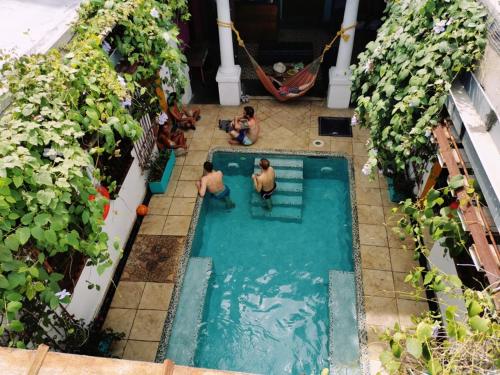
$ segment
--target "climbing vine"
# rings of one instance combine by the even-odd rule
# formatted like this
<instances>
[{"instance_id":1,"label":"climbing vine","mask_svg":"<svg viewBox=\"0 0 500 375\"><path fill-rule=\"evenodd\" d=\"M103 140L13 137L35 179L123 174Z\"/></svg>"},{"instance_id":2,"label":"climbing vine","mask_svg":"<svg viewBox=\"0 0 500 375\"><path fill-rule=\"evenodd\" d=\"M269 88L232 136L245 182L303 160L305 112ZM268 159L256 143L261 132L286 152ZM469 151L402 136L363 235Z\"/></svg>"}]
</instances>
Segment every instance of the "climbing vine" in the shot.
<instances>
[{"instance_id":1,"label":"climbing vine","mask_svg":"<svg viewBox=\"0 0 500 375\"><path fill-rule=\"evenodd\" d=\"M365 51L359 55L358 64L353 67L353 98L356 102L355 121L370 129L369 158L363 170L366 175L379 168L388 173L404 170L411 162L419 171L435 153L430 138L432 129L440 119L441 112L453 80L462 72L472 70L482 55L486 42L485 10L481 4L474 0L431 0L417 1L402 0L388 2L385 21L379 30L375 41L368 43Z\"/></svg>"},{"instance_id":2,"label":"climbing vine","mask_svg":"<svg viewBox=\"0 0 500 375\"><path fill-rule=\"evenodd\" d=\"M119 154L121 141L137 139L141 132L140 126L127 109L133 93L140 89L142 80L155 77L161 66L166 66L171 82L182 83L182 55L177 49L176 30L172 19L178 16L186 18L186 1L170 1L168 5L154 0L138 0L108 1L93 0L82 3L80 19L75 26L75 36L63 51L51 50L47 54L16 57L2 55L3 65L0 70L0 84L10 92L12 103L0 119L2 134L0 142L0 301L2 306L0 316L0 343L22 347L29 343L50 342L63 351L67 346L59 343L74 339L75 328L81 331L81 322L74 321L64 308L72 295L59 287L66 271L58 267L57 260L63 255L69 258L81 253L101 273L112 264L108 251L108 235L102 231L105 200L97 193L96 186L104 177L99 170L99 159ZM140 61L142 67L133 74L118 75L102 45L103 39L116 23L126 30L117 42L129 62ZM152 33L165 30L169 33L173 42L167 45L166 38L151 38ZM116 240L113 244L118 251L120 246Z\"/></svg>"}]
</instances>

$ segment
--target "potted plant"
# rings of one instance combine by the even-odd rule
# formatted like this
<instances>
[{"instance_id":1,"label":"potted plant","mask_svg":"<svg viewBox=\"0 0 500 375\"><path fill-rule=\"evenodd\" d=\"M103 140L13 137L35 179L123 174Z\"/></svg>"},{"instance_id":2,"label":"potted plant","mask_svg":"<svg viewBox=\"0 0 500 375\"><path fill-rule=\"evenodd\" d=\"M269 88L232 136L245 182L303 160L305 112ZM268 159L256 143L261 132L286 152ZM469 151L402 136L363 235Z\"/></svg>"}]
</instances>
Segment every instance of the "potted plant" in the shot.
<instances>
[{"instance_id":1,"label":"potted plant","mask_svg":"<svg viewBox=\"0 0 500 375\"><path fill-rule=\"evenodd\" d=\"M149 165L149 169L148 182L150 190L153 194L160 194L165 192L172 173L173 169L175 165L175 154L171 149L166 151L162 151L157 153Z\"/></svg>"}]
</instances>

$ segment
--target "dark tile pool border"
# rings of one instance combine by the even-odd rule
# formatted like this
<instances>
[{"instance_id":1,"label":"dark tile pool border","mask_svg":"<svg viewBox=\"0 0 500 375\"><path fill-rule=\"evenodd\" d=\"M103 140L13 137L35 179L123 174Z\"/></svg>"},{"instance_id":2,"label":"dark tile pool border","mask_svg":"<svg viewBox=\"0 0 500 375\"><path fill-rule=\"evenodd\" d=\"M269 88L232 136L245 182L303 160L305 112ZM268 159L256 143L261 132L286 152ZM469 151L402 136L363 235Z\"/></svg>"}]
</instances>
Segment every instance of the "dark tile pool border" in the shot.
<instances>
[{"instance_id":1,"label":"dark tile pool border","mask_svg":"<svg viewBox=\"0 0 500 375\"><path fill-rule=\"evenodd\" d=\"M214 147L209 150L207 156L207 160L211 161L215 152L254 154L284 155L299 156L319 156L343 158L347 161L348 165L351 204L354 271L356 280L356 291L358 332L360 347L360 368L362 374L369 374L366 323L363 293L361 261L359 238L359 228L358 224L354 174L353 157L344 153L315 151L256 149L219 147ZM196 199L193 215L187 235L183 254L182 254L169 307L165 321L155 361L158 362L163 362L167 352L168 343L179 299L183 279L191 253L194 236L200 215L203 199L198 196ZM333 332L329 331L329 353L331 358L331 345L333 336Z\"/></svg>"}]
</instances>

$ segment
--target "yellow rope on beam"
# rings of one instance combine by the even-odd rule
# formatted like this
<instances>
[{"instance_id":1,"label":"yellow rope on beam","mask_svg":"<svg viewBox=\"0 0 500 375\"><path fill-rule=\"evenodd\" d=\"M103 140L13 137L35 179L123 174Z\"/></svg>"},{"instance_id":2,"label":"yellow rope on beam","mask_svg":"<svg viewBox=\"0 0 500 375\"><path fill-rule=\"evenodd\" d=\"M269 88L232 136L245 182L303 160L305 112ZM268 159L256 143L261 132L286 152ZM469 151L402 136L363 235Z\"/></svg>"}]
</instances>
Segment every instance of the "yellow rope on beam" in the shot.
<instances>
[{"instance_id":1,"label":"yellow rope on beam","mask_svg":"<svg viewBox=\"0 0 500 375\"><path fill-rule=\"evenodd\" d=\"M336 34L334 38L329 42L331 43L326 44L321 55L321 62L323 62L323 59L326 52L331 49L332 46L339 36L346 42L349 40L350 36L349 34L346 34L346 31L356 27L356 23L355 23L345 28L343 26Z\"/></svg>"},{"instance_id":2,"label":"yellow rope on beam","mask_svg":"<svg viewBox=\"0 0 500 375\"><path fill-rule=\"evenodd\" d=\"M226 22L218 20L217 19L217 24L220 26L230 28L233 30L236 36L239 46L245 48L245 46L244 42L240 36L239 32L234 26L233 22Z\"/></svg>"}]
</instances>

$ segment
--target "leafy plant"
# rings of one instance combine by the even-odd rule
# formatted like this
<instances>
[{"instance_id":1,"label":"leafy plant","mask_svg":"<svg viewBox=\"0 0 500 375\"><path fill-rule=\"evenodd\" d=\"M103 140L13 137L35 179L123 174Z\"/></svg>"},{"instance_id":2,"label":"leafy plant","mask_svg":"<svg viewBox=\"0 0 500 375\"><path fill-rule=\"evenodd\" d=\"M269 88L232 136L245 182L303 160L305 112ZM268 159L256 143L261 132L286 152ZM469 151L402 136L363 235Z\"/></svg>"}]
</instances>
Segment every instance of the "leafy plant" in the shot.
<instances>
[{"instance_id":1,"label":"leafy plant","mask_svg":"<svg viewBox=\"0 0 500 375\"><path fill-rule=\"evenodd\" d=\"M403 328L396 324L393 329L387 329L381 338L388 344L388 349L380 355L380 360L387 371L392 374L411 373L442 374L486 374L495 373L500 366L500 346L499 342L500 326L498 322L498 316L490 290L476 291L467 288L462 291L462 283L457 276L444 274L434 267L424 275L424 289L441 292L451 297L465 299L466 311L459 311L456 305L451 305L446 308L445 316L428 313L418 317L413 317L413 325ZM420 289L423 268L417 267L407 277L405 281Z\"/></svg>"},{"instance_id":2,"label":"leafy plant","mask_svg":"<svg viewBox=\"0 0 500 375\"><path fill-rule=\"evenodd\" d=\"M134 38L127 41L130 48L148 56L143 62L143 73L153 75L166 60L167 54L156 60L149 56L158 52L159 43L148 44L150 33L167 24L182 11L186 11L186 1L171 1L166 5L155 0L90 0L82 4L80 18L75 27L75 36L63 51L51 50L47 54L16 57L2 55L3 65L0 71L0 82L12 95L12 104L0 119L2 134L0 142L0 299L2 305L0 335L6 345L22 347L48 341L55 349L68 350L65 342L81 331L81 324L65 311L64 307L70 300L70 293L60 289L59 283L65 276L50 262L62 253L69 257L79 252L101 273L112 264L108 251L108 235L102 231L103 222L102 213L107 200L97 194L95 184L106 179L109 187L117 185L99 171L100 161L120 154L120 145L123 140L136 140L141 133L141 127L128 112L126 102L139 86L140 74L119 77L101 46L103 37L117 23L134 29ZM136 11L141 19L156 7L162 11L161 21L151 23L148 28L135 27L130 21ZM172 80L181 82L179 67L170 71ZM168 60L173 67L183 58ZM118 242L114 241L115 250L119 250ZM139 47L133 43L147 43ZM168 51L178 48L174 44ZM96 199L88 199L92 194Z\"/></svg>"},{"instance_id":3,"label":"leafy plant","mask_svg":"<svg viewBox=\"0 0 500 375\"><path fill-rule=\"evenodd\" d=\"M464 185L463 177L459 176L450 181L450 185L441 189L431 189L426 196L414 201L407 199L397 208L393 208L393 213L400 213L404 216L398 220L398 227L392 229L400 236L402 241L408 236L414 239L415 243L415 250L418 256L421 253L427 256L430 251L425 240L427 235L435 241L439 241L446 251L449 251L451 256L456 256L464 250L468 242L468 234L464 231L460 220L458 216L458 209L460 206L464 207L469 203L469 199L458 203L451 193L454 189L458 189ZM474 194L474 189L468 186L467 191L470 195Z\"/></svg>"},{"instance_id":4,"label":"leafy plant","mask_svg":"<svg viewBox=\"0 0 500 375\"><path fill-rule=\"evenodd\" d=\"M436 153L430 139L432 129L440 119L441 111L452 82L459 73L473 69L477 60L481 58L486 42L485 10L479 2L472 0L427 0L416 2L402 0L388 2L385 21L378 32L377 39L367 44L366 51L360 54L358 64L353 67L353 97L356 101L356 116L362 126L369 128L371 136L369 158L363 172L369 174L378 169L387 170L389 163L394 163L396 171L403 171L406 165L412 164L419 172Z\"/></svg>"},{"instance_id":5,"label":"leafy plant","mask_svg":"<svg viewBox=\"0 0 500 375\"><path fill-rule=\"evenodd\" d=\"M167 150L162 152L158 152L152 161L148 166L149 171L148 178L148 182L153 182L161 180L164 170L167 164L170 157L171 151Z\"/></svg>"}]
</instances>

